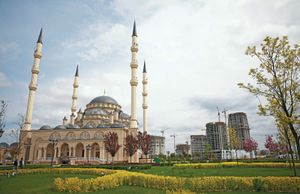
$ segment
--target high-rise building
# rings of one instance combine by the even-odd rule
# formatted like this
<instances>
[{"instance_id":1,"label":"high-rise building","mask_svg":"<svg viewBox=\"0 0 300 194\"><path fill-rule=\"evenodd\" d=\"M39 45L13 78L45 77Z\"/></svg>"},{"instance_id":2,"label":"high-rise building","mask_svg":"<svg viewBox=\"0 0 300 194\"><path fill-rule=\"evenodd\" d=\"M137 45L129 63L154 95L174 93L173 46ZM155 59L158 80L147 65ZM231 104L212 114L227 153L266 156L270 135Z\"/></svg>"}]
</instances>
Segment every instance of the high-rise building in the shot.
<instances>
[{"instance_id":1,"label":"high-rise building","mask_svg":"<svg viewBox=\"0 0 300 194\"><path fill-rule=\"evenodd\" d=\"M165 154L165 137L162 136L158 136L150 135L151 139L151 143L150 154L152 156L156 156L160 154Z\"/></svg>"},{"instance_id":2,"label":"high-rise building","mask_svg":"<svg viewBox=\"0 0 300 194\"><path fill-rule=\"evenodd\" d=\"M185 144L177 144L176 147L176 154L181 155L185 155L189 154L190 146L191 145Z\"/></svg>"},{"instance_id":3,"label":"high-rise building","mask_svg":"<svg viewBox=\"0 0 300 194\"><path fill-rule=\"evenodd\" d=\"M212 150L223 150L227 149L227 144L228 146L227 139L227 135L226 124L223 122L214 122L216 123L211 122L206 124L206 132L207 140L208 144L210 144L212 148Z\"/></svg>"},{"instance_id":4,"label":"high-rise building","mask_svg":"<svg viewBox=\"0 0 300 194\"><path fill-rule=\"evenodd\" d=\"M229 114L228 121L228 127L230 128L234 128L236 131L236 133L240 143L240 148L243 149L243 143L246 139L250 139L250 130L248 122L246 113L240 112L235 112L237 113L233 113Z\"/></svg>"},{"instance_id":5,"label":"high-rise building","mask_svg":"<svg viewBox=\"0 0 300 194\"><path fill-rule=\"evenodd\" d=\"M191 153L192 155L199 154L203 153L205 150L205 146L207 143L207 137L204 135L192 135L190 136L191 138Z\"/></svg>"}]
</instances>

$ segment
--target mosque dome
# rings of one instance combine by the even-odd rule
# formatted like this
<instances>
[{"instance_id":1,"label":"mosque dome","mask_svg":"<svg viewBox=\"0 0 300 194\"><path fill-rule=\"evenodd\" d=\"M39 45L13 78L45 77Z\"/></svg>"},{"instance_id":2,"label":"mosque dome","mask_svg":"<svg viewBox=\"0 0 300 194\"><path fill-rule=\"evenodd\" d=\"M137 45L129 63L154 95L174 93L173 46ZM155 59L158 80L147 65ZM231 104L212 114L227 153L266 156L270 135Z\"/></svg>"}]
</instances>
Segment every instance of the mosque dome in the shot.
<instances>
[{"instance_id":1,"label":"mosque dome","mask_svg":"<svg viewBox=\"0 0 300 194\"><path fill-rule=\"evenodd\" d=\"M54 128L55 129L66 129L66 126L62 125L59 125Z\"/></svg>"},{"instance_id":2,"label":"mosque dome","mask_svg":"<svg viewBox=\"0 0 300 194\"><path fill-rule=\"evenodd\" d=\"M93 109L89 109L85 111L85 115L92 115L97 114L104 115L108 115L106 111L100 108L91 108Z\"/></svg>"},{"instance_id":3,"label":"mosque dome","mask_svg":"<svg viewBox=\"0 0 300 194\"><path fill-rule=\"evenodd\" d=\"M92 125L92 124L88 123L82 127L85 129L90 129L95 127Z\"/></svg>"},{"instance_id":4,"label":"mosque dome","mask_svg":"<svg viewBox=\"0 0 300 194\"><path fill-rule=\"evenodd\" d=\"M99 96L95 98L90 102L90 104L99 103L106 103L118 105L118 103L114 98L107 96Z\"/></svg>"},{"instance_id":5,"label":"mosque dome","mask_svg":"<svg viewBox=\"0 0 300 194\"><path fill-rule=\"evenodd\" d=\"M10 145L4 142L3 142L1 143L0 144L0 148L8 148L9 146Z\"/></svg>"},{"instance_id":6,"label":"mosque dome","mask_svg":"<svg viewBox=\"0 0 300 194\"><path fill-rule=\"evenodd\" d=\"M40 130L47 130L52 129L51 126L47 125L44 125L40 127Z\"/></svg>"},{"instance_id":7,"label":"mosque dome","mask_svg":"<svg viewBox=\"0 0 300 194\"><path fill-rule=\"evenodd\" d=\"M104 124L100 124L96 127L99 128L108 128L110 126L105 124Z\"/></svg>"},{"instance_id":8,"label":"mosque dome","mask_svg":"<svg viewBox=\"0 0 300 194\"><path fill-rule=\"evenodd\" d=\"M67 129L79 129L80 127L78 125L74 124L75 125L69 124L65 126Z\"/></svg>"},{"instance_id":9,"label":"mosque dome","mask_svg":"<svg viewBox=\"0 0 300 194\"><path fill-rule=\"evenodd\" d=\"M15 142L11 144L10 143L10 147L18 147L18 143L16 142Z\"/></svg>"},{"instance_id":10,"label":"mosque dome","mask_svg":"<svg viewBox=\"0 0 300 194\"><path fill-rule=\"evenodd\" d=\"M121 124L119 124L115 123L117 124L113 124L112 123L111 128L123 128L125 127Z\"/></svg>"}]
</instances>

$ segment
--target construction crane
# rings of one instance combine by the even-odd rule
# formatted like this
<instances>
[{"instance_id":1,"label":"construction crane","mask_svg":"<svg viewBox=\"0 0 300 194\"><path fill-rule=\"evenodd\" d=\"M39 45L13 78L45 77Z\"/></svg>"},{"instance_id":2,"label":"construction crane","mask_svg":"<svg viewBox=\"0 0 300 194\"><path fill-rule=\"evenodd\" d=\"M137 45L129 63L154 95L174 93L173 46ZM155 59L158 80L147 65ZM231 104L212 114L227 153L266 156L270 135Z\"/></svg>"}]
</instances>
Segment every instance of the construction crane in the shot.
<instances>
[{"instance_id":1,"label":"construction crane","mask_svg":"<svg viewBox=\"0 0 300 194\"><path fill-rule=\"evenodd\" d=\"M227 127L227 114L228 108L227 110L225 109L221 112L223 113L225 118L225 123Z\"/></svg>"},{"instance_id":2,"label":"construction crane","mask_svg":"<svg viewBox=\"0 0 300 194\"><path fill-rule=\"evenodd\" d=\"M176 144L175 139L176 135L174 134L169 136L172 137L173 137L174 143L174 154L176 150Z\"/></svg>"},{"instance_id":3,"label":"construction crane","mask_svg":"<svg viewBox=\"0 0 300 194\"><path fill-rule=\"evenodd\" d=\"M168 130L169 129L163 129L160 131L163 137L164 137L164 131Z\"/></svg>"},{"instance_id":4,"label":"construction crane","mask_svg":"<svg viewBox=\"0 0 300 194\"><path fill-rule=\"evenodd\" d=\"M218 120L220 123L220 112L218 106L215 108L217 108L218 114Z\"/></svg>"}]
</instances>

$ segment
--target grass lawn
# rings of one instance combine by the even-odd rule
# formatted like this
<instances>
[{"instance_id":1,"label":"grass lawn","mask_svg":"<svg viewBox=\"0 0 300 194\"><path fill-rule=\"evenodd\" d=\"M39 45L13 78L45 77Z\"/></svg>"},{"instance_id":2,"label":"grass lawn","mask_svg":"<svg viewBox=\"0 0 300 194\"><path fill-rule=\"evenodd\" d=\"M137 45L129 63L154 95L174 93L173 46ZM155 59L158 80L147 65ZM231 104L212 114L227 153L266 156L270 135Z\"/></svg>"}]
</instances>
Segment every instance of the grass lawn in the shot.
<instances>
[{"instance_id":1,"label":"grass lawn","mask_svg":"<svg viewBox=\"0 0 300 194\"><path fill-rule=\"evenodd\" d=\"M97 177L94 175L85 175L63 174L29 174L25 175L16 175L18 176L8 178L5 176L0 177L0 193L3 194L63 194L54 190L54 183L53 185L54 178L59 177L65 178L66 177L71 177L88 178ZM154 189L150 189L141 187L123 186L115 189L94 192L90 192L87 194L117 194L121 193L123 194L127 193L134 194L138 194L142 193L149 194L163 194L164 191ZM75 194L80 194L79 192Z\"/></svg>"},{"instance_id":2,"label":"grass lawn","mask_svg":"<svg viewBox=\"0 0 300 194\"><path fill-rule=\"evenodd\" d=\"M287 168L255 168L237 167L229 168L207 169L175 169L169 166L159 167L161 166L154 166L150 169L144 170L137 170L137 172L143 172L141 173L160 175L169 176L190 177L211 176L292 176L293 174L292 170ZM297 173L299 177L300 174L300 169L297 169Z\"/></svg>"}]
</instances>

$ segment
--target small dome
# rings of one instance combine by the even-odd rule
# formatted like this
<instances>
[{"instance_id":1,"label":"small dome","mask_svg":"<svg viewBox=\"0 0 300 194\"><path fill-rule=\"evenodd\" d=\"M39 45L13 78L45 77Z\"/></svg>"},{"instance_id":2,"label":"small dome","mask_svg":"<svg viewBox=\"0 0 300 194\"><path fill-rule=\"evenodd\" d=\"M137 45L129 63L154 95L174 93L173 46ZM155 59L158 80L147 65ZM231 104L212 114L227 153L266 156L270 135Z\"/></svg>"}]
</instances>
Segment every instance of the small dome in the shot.
<instances>
[{"instance_id":1,"label":"small dome","mask_svg":"<svg viewBox=\"0 0 300 194\"><path fill-rule=\"evenodd\" d=\"M8 148L9 146L10 145L4 142L3 142L1 143L0 144L0 148Z\"/></svg>"},{"instance_id":2,"label":"small dome","mask_svg":"<svg viewBox=\"0 0 300 194\"><path fill-rule=\"evenodd\" d=\"M15 142L11 144L10 143L10 147L17 147L19 145L17 144L19 143Z\"/></svg>"},{"instance_id":3,"label":"small dome","mask_svg":"<svg viewBox=\"0 0 300 194\"><path fill-rule=\"evenodd\" d=\"M118 105L118 102L114 99L112 97L106 96L99 96L95 98L90 102L90 104L97 103L106 103Z\"/></svg>"},{"instance_id":4,"label":"small dome","mask_svg":"<svg viewBox=\"0 0 300 194\"><path fill-rule=\"evenodd\" d=\"M51 126L47 125L43 125L40 129L41 130L47 130L52 129Z\"/></svg>"},{"instance_id":5,"label":"small dome","mask_svg":"<svg viewBox=\"0 0 300 194\"><path fill-rule=\"evenodd\" d=\"M94 114L107 115L107 112L100 108L92 108L94 109L89 109L85 111L85 115L93 115Z\"/></svg>"},{"instance_id":6,"label":"small dome","mask_svg":"<svg viewBox=\"0 0 300 194\"><path fill-rule=\"evenodd\" d=\"M78 125L74 124L75 125L69 124L65 126L67 129L79 129L80 127Z\"/></svg>"},{"instance_id":7,"label":"small dome","mask_svg":"<svg viewBox=\"0 0 300 194\"><path fill-rule=\"evenodd\" d=\"M109 128L109 126L105 124L100 124L96 127L99 128Z\"/></svg>"},{"instance_id":8,"label":"small dome","mask_svg":"<svg viewBox=\"0 0 300 194\"><path fill-rule=\"evenodd\" d=\"M129 119L131 117L129 115L123 112L120 112L119 117L122 118Z\"/></svg>"},{"instance_id":9,"label":"small dome","mask_svg":"<svg viewBox=\"0 0 300 194\"><path fill-rule=\"evenodd\" d=\"M88 123L82 127L85 129L90 129L95 127L89 123Z\"/></svg>"},{"instance_id":10,"label":"small dome","mask_svg":"<svg viewBox=\"0 0 300 194\"><path fill-rule=\"evenodd\" d=\"M66 129L66 126L62 125L59 125L54 128L55 129Z\"/></svg>"},{"instance_id":11,"label":"small dome","mask_svg":"<svg viewBox=\"0 0 300 194\"><path fill-rule=\"evenodd\" d=\"M112 123L111 128L123 128L125 127L121 124L113 124Z\"/></svg>"}]
</instances>

